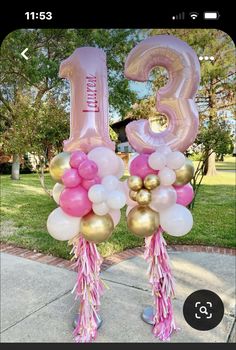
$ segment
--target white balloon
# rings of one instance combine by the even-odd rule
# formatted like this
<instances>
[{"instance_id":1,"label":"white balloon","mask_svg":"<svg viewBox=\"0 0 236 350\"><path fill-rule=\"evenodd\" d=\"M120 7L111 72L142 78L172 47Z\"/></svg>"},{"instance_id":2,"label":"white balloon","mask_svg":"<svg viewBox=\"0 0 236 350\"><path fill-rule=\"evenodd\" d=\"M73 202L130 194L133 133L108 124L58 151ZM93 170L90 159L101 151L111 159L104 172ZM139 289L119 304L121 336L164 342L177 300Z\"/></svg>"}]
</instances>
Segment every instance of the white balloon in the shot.
<instances>
[{"instance_id":1,"label":"white balloon","mask_svg":"<svg viewBox=\"0 0 236 350\"><path fill-rule=\"evenodd\" d=\"M173 236L182 236L186 234L192 229L193 223L193 218L191 213L188 209L181 205L177 204L176 204L163 211L160 214L160 224L164 231Z\"/></svg>"},{"instance_id":2,"label":"white balloon","mask_svg":"<svg viewBox=\"0 0 236 350\"><path fill-rule=\"evenodd\" d=\"M47 220L47 229L50 235L54 238L58 240L63 241L69 240L76 236L79 233L80 229L80 224L81 218L77 217L70 216L68 215L59 207L52 211Z\"/></svg>"},{"instance_id":3,"label":"white balloon","mask_svg":"<svg viewBox=\"0 0 236 350\"><path fill-rule=\"evenodd\" d=\"M126 197L124 193L119 191L113 191L109 193L107 197L107 205L112 209L121 209L124 205L125 207L126 201Z\"/></svg>"},{"instance_id":4,"label":"white balloon","mask_svg":"<svg viewBox=\"0 0 236 350\"><path fill-rule=\"evenodd\" d=\"M166 167L164 167L164 168L160 170L158 174L160 181L161 185L165 186L169 186L173 184L174 183L176 179L176 175L174 171L173 170Z\"/></svg>"},{"instance_id":5,"label":"white balloon","mask_svg":"<svg viewBox=\"0 0 236 350\"><path fill-rule=\"evenodd\" d=\"M100 203L106 200L107 194L107 192L103 185L99 184L97 184L92 186L91 186L88 192L88 198L89 198L91 202L96 203Z\"/></svg>"},{"instance_id":6,"label":"white balloon","mask_svg":"<svg viewBox=\"0 0 236 350\"><path fill-rule=\"evenodd\" d=\"M155 152L151 154L148 159L148 163L151 168L155 170L160 170L164 168L166 164L166 160L165 155L158 152Z\"/></svg>"},{"instance_id":7,"label":"white balloon","mask_svg":"<svg viewBox=\"0 0 236 350\"><path fill-rule=\"evenodd\" d=\"M166 161L167 167L169 167L171 169L178 169L184 165L186 160L184 154L178 151L176 151L169 153L166 157Z\"/></svg>"},{"instance_id":8,"label":"white balloon","mask_svg":"<svg viewBox=\"0 0 236 350\"><path fill-rule=\"evenodd\" d=\"M109 211L110 210L106 203L107 202L103 202L99 203L93 203L92 208L95 214L99 215L103 216L101 215L106 215Z\"/></svg>"},{"instance_id":9,"label":"white balloon","mask_svg":"<svg viewBox=\"0 0 236 350\"><path fill-rule=\"evenodd\" d=\"M159 212L165 210L175 204L177 199L177 194L175 190L172 186L158 186L158 187L154 189L151 193L152 199L150 205L149 203L150 208L154 210Z\"/></svg>"},{"instance_id":10,"label":"white balloon","mask_svg":"<svg viewBox=\"0 0 236 350\"><path fill-rule=\"evenodd\" d=\"M64 190L65 186L63 184L57 183L56 183L53 188L52 193L53 198L55 202L59 205L59 201L61 192Z\"/></svg>"},{"instance_id":11,"label":"white balloon","mask_svg":"<svg viewBox=\"0 0 236 350\"><path fill-rule=\"evenodd\" d=\"M97 164L98 168L98 176L102 177L102 178L107 175L114 175L118 172L120 163L118 158L115 153L111 150L105 147L97 147L93 149L87 155L89 159L94 161Z\"/></svg>"},{"instance_id":12,"label":"white balloon","mask_svg":"<svg viewBox=\"0 0 236 350\"><path fill-rule=\"evenodd\" d=\"M115 174L115 176L119 179L124 175L125 171L125 164L123 160L122 161L121 157L117 156L117 157L119 161L119 166L118 170Z\"/></svg>"},{"instance_id":13,"label":"white balloon","mask_svg":"<svg viewBox=\"0 0 236 350\"><path fill-rule=\"evenodd\" d=\"M162 146L158 146L156 149L157 152L161 154L166 155L170 153L171 152L172 152L171 148L169 146L165 145L160 145Z\"/></svg>"},{"instance_id":14,"label":"white balloon","mask_svg":"<svg viewBox=\"0 0 236 350\"><path fill-rule=\"evenodd\" d=\"M111 191L117 189L119 184L119 181L117 177L112 175L107 175L109 176L105 176L102 180L102 182L101 182L103 186L104 186L107 191Z\"/></svg>"}]
</instances>

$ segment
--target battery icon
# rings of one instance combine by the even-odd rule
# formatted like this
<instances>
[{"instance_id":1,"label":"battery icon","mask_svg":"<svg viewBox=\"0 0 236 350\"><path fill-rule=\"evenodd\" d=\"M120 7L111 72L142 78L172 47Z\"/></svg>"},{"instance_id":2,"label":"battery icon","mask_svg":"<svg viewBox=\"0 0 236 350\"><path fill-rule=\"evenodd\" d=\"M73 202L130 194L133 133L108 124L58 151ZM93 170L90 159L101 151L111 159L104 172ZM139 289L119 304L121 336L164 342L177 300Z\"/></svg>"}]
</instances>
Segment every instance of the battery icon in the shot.
<instances>
[{"instance_id":1,"label":"battery icon","mask_svg":"<svg viewBox=\"0 0 236 350\"><path fill-rule=\"evenodd\" d=\"M217 12L204 12L204 19L217 20L219 17L219 13Z\"/></svg>"}]
</instances>

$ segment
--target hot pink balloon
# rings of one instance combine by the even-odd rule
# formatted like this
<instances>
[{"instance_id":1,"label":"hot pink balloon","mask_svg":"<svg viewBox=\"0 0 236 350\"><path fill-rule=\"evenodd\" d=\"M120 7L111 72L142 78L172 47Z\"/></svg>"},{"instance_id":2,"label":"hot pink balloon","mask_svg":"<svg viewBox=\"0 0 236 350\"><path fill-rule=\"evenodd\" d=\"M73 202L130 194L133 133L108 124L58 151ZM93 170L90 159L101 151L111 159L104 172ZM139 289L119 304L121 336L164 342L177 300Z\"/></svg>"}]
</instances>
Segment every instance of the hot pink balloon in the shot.
<instances>
[{"instance_id":1,"label":"hot pink balloon","mask_svg":"<svg viewBox=\"0 0 236 350\"><path fill-rule=\"evenodd\" d=\"M97 174L98 172L98 167L96 163L93 161L88 159L84 161L79 165L78 170L79 175L83 178L89 180L93 179Z\"/></svg>"},{"instance_id":2,"label":"hot pink balloon","mask_svg":"<svg viewBox=\"0 0 236 350\"><path fill-rule=\"evenodd\" d=\"M130 165L130 171L131 175L135 175L141 177L143 180L147 175L152 174L157 174L158 172L157 170L153 170L149 165L148 162L149 154L141 154L139 155L133 159Z\"/></svg>"},{"instance_id":3,"label":"hot pink balloon","mask_svg":"<svg viewBox=\"0 0 236 350\"><path fill-rule=\"evenodd\" d=\"M91 211L92 207L92 204L88 198L88 192L81 186L77 186L79 187L71 188L67 188L63 190L60 196L60 205L64 212L72 216L81 217L87 214Z\"/></svg>"},{"instance_id":4,"label":"hot pink balloon","mask_svg":"<svg viewBox=\"0 0 236 350\"><path fill-rule=\"evenodd\" d=\"M81 178L79 175L77 170L72 168L64 171L64 173L62 177L63 184L67 187L73 188L74 187L78 186L81 182L82 179Z\"/></svg>"},{"instance_id":5,"label":"hot pink balloon","mask_svg":"<svg viewBox=\"0 0 236 350\"><path fill-rule=\"evenodd\" d=\"M106 55L104 51L98 48L92 47L82 47L76 49L73 54L62 62L60 66L59 77L68 79L71 84L71 103L70 126L70 135L69 139L64 141L64 150L68 151L81 150L87 153L92 149L99 146L103 146L115 150L115 143L111 141L109 134L109 128L108 109L109 111L108 100L107 69L106 64Z\"/></svg>"},{"instance_id":6,"label":"hot pink balloon","mask_svg":"<svg viewBox=\"0 0 236 350\"><path fill-rule=\"evenodd\" d=\"M186 206L191 203L194 197L194 193L193 188L189 183L183 186L174 186L175 189L177 194L177 199L176 203L181 205Z\"/></svg>"},{"instance_id":7,"label":"hot pink balloon","mask_svg":"<svg viewBox=\"0 0 236 350\"><path fill-rule=\"evenodd\" d=\"M87 159L87 156L84 152L80 151L75 151L71 154L70 161L70 166L73 168L77 169L82 162Z\"/></svg>"},{"instance_id":8,"label":"hot pink balloon","mask_svg":"<svg viewBox=\"0 0 236 350\"><path fill-rule=\"evenodd\" d=\"M164 114L168 117L169 121L167 129L159 133L152 132L148 119L141 119L137 121L130 122L126 127L126 132L129 142L136 151L140 153L152 153L159 145L168 145L173 150L185 151L194 141L197 134L199 122L198 113L194 99L196 93L199 85L200 77L200 66L198 58L194 50L185 42L171 35L160 35L150 37L142 41L131 51L126 60L125 65L125 75L129 80L144 82L148 80L151 70L159 66L167 68L169 79L168 84L157 91L156 100L156 105L157 111Z\"/></svg>"},{"instance_id":9,"label":"hot pink balloon","mask_svg":"<svg viewBox=\"0 0 236 350\"><path fill-rule=\"evenodd\" d=\"M89 188L96 184L100 184L101 182L101 180L99 176L95 176L94 178L90 179L83 179L81 185L87 190L91 189Z\"/></svg>"}]
</instances>

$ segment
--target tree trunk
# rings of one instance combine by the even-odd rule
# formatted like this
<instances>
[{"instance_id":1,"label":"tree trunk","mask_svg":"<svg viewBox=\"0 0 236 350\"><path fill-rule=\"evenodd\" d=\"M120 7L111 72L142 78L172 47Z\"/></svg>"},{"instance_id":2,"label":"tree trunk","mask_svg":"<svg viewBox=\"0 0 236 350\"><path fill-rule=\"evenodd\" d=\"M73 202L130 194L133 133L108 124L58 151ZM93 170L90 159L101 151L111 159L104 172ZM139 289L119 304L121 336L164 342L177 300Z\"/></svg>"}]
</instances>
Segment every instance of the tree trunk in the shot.
<instances>
[{"instance_id":1,"label":"tree trunk","mask_svg":"<svg viewBox=\"0 0 236 350\"><path fill-rule=\"evenodd\" d=\"M18 154L14 154L13 157L12 167L11 174L11 179L14 180L20 180L20 158Z\"/></svg>"},{"instance_id":2,"label":"tree trunk","mask_svg":"<svg viewBox=\"0 0 236 350\"><path fill-rule=\"evenodd\" d=\"M217 174L216 168L215 165L215 159L216 155L215 152L211 152L211 153L208 159L207 163L206 176L216 176Z\"/></svg>"}]
</instances>

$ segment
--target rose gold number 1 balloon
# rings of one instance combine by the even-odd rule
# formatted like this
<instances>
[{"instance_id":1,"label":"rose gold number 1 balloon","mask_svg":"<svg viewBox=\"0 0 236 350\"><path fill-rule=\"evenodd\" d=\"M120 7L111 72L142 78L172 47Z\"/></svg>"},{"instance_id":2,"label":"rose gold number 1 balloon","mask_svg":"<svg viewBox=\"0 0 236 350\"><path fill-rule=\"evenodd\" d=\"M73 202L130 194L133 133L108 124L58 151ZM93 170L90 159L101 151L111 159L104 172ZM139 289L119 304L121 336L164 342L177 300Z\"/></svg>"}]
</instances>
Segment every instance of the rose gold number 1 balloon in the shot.
<instances>
[{"instance_id":1,"label":"rose gold number 1 balloon","mask_svg":"<svg viewBox=\"0 0 236 350\"><path fill-rule=\"evenodd\" d=\"M126 132L129 142L136 151L140 153L152 153L158 146L167 145L173 150L185 151L194 141L197 134L199 121L198 114L194 98L199 85L200 75L200 67L198 58L194 50L186 43L175 37L170 35L161 35L148 38L141 42L131 51L126 60L125 67L125 75L128 79L138 81L147 81L150 71L157 66L161 66L167 69L169 77L168 84L157 91L156 102L157 110L162 113L166 114L169 120L168 126L166 130L160 133L156 133L151 130L148 120L143 119L129 123L126 128Z\"/></svg>"},{"instance_id":2,"label":"rose gold number 1 balloon","mask_svg":"<svg viewBox=\"0 0 236 350\"><path fill-rule=\"evenodd\" d=\"M60 68L59 77L69 79L71 86L71 104L70 127L70 135L69 139L64 141L64 151L68 151L81 150L87 153L92 149L99 146L104 146L114 150L116 145L110 140L109 133L108 110L108 91L107 80L106 57L105 53L101 49L90 47L82 47L75 50L73 54L61 63Z\"/></svg>"}]
</instances>

